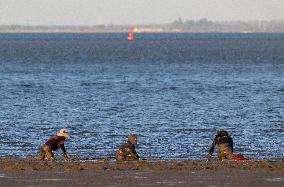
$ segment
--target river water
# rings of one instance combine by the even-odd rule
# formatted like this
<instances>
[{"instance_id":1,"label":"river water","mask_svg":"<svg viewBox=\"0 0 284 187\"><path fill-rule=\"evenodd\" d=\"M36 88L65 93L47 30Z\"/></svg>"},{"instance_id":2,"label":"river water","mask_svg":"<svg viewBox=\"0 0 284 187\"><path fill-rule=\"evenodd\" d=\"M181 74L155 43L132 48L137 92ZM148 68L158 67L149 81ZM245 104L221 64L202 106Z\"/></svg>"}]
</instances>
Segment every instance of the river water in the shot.
<instances>
[{"instance_id":1,"label":"river water","mask_svg":"<svg viewBox=\"0 0 284 187\"><path fill-rule=\"evenodd\" d=\"M134 133L138 135L137 153L144 159L205 159L216 131L221 128L227 129L234 141L234 151L255 159L268 159L284 157L284 34L136 34L134 42L127 41L127 33L103 34L0 34L0 156L35 156L40 146L52 135L56 134L60 128L67 128L70 132L71 137L66 143L68 154L85 159L92 159L104 157L112 157L121 143L125 142L127 135Z\"/></svg>"}]
</instances>

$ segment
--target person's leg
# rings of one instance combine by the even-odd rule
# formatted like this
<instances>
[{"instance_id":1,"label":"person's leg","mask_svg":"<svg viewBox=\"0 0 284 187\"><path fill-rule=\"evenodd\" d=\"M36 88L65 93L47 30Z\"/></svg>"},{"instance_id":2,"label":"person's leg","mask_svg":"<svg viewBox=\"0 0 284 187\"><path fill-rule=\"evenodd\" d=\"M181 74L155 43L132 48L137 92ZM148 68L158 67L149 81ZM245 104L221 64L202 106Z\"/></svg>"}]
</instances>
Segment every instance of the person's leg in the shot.
<instances>
[{"instance_id":1,"label":"person's leg","mask_svg":"<svg viewBox=\"0 0 284 187\"><path fill-rule=\"evenodd\" d=\"M219 148L218 153L218 160L221 161L222 161L226 158L224 150L221 148Z\"/></svg>"},{"instance_id":2,"label":"person's leg","mask_svg":"<svg viewBox=\"0 0 284 187\"><path fill-rule=\"evenodd\" d=\"M116 153L116 159L117 161L121 161L124 160L123 152L120 150L119 149Z\"/></svg>"},{"instance_id":3,"label":"person's leg","mask_svg":"<svg viewBox=\"0 0 284 187\"><path fill-rule=\"evenodd\" d=\"M222 161L225 159L231 160L235 158L234 157L231 147L230 148L229 144L220 144L218 147L219 151L218 149L218 158L221 162Z\"/></svg>"},{"instance_id":4,"label":"person's leg","mask_svg":"<svg viewBox=\"0 0 284 187\"><path fill-rule=\"evenodd\" d=\"M53 161L54 159L54 155L48 151L45 152L45 156L44 160L49 161Z\"/></svg>"},{"instance_id":5,"label":"person's leg","mask_svg":"<svg viewBox=\"0 0 284 187\"><path fill-rule=\"evenodd\" d=\"M235 159L234 158L234 156L231 150L232 149L227 149L225 153L226 155L225 154L226 159L231 160Z\"/></svg>"},{"instance_id":6,"label":"person's leg","mask_svg":"<svg viewBox=\"0 0 284 187\"><path fill-rule=\"evenodd\" d=\"M45 145L44 144L43 149L45 152L44 160L46 161L50 161L54 160L54 155L50 146Z\"/></svg>"},{"instance_id":7,"label":"person's leg","mask_svg":"<svg viewBox=\"0 0 284 187\"><path fill-rule=\"evenodd\" d=\"M39 148L39 151L37 159L40 160L44 160L45 158L45 151L42 146Z\"/></svg>"}]
</instances>

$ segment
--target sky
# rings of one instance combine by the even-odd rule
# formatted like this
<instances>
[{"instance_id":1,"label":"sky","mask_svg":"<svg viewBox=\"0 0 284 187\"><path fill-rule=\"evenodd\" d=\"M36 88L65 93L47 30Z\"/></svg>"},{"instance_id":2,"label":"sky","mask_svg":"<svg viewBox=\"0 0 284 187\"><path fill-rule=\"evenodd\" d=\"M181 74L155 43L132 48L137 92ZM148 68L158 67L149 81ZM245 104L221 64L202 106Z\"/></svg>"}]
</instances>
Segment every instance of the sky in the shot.
<instances>
[{"instance_id":1,"label":"sky","mask_svg":"<svg viewBox=\"0 0 284 187\"><path fill-rule=\"evenodd\" d=\"M284 20L284 0L0 0L0 24L11 25L11 24L28 25L72 25L125 24L146 24L169 23L180 18L183 20L197 20L204 18L214 21L239 21L262 20Z\"/></svg>"}]
</instances>

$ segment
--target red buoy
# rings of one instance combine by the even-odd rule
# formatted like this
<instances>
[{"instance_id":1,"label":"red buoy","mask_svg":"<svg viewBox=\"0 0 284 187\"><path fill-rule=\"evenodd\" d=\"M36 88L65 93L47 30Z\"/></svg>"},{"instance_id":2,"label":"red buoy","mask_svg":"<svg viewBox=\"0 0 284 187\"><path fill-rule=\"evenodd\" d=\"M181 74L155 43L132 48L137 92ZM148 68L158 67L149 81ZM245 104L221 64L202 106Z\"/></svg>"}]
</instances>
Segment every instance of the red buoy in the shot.
<instances>
[{"instance_id":1,"label":"red buoy","mask_svg":"<svg viewBox=\"0 0 284 187\"><path fill-rule=\"evenodd\" d=\"M134 39L134 28L132 28L129 30L128 39L129 41L133 41Z\"/></svg>"}]
</instances>

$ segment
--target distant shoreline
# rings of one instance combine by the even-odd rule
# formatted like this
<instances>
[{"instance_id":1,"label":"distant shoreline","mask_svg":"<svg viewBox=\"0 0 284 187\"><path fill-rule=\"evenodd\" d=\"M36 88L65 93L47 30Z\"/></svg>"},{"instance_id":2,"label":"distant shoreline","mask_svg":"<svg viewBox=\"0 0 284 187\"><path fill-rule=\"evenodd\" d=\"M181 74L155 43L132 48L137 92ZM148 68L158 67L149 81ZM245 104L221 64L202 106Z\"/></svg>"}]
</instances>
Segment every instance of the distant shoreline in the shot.
<instances>
[{"instance_id":1,"label":"distant shoreline","mask_svg":"<svg viewBox=\"0 0 284 187\"><path fill-rule=\"evenodd\" d=\"M42 31L1 31L0 29L0 34L113 34L118 33L125 34L129 33L126 31L84 31ZM167 31L163 32L140 32L135 34L284 34L284 30L283 32L182 32Z\"/></svg>"},{"instance_id":2,"label":"distant shoreline","mask_svg":"<svg viewBox=\"0 0 284 187\"><path fill-rule=\"evenodd\" d=\"M77 26L69 25L8 25L0 25L0 33L12 33L19 32L24 33L28 32L59 33L82 33L115 32L128 32L130 29L138 33L170 33L175 32L188 33L206 33L210 32L231 33L237 32L238 33L245 33L268 32L284 32L284 20L258 21L222 21L220 22L208 20L204 18L199 20L186 20L184 21L180 19L176 20L171 23L165 24L134 25L111 25L113 24L105 25L81 25Z\"/></svg>"}]
</instances>

